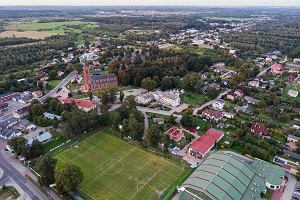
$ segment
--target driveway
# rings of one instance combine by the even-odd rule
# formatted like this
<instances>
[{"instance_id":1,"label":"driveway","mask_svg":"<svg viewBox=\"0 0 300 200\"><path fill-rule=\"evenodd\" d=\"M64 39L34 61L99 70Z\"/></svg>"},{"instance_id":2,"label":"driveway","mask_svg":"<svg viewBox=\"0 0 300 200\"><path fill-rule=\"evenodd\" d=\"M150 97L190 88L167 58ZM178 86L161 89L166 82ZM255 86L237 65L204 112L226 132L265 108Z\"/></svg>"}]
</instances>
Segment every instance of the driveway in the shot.
<instances>
[{"instance_id":1,"label":"driveway","mask_svg":"<svg viewBox=\"0 0 300 200\"><path fill-rule=\"evenodd\" d=\"M300 186L300 182L297 181L295 177L296 176L294 176L290 174L288 174L288 182L286 183L286 187L284 192L281 198L283 200L290 200L292 197L296 184L298 185L296 186Z\"/></svg>"}]
</instances>

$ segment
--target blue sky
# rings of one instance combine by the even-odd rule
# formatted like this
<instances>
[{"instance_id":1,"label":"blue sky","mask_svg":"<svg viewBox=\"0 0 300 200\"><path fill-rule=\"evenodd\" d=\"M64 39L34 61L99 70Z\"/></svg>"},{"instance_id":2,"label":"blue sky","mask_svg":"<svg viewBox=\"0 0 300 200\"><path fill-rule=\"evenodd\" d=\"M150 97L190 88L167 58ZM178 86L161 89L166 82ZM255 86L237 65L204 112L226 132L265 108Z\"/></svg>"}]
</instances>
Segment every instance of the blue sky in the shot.
<instances>
[{"instance_id":1,"label":"blue sky","mask_svg":"<svg viewBox=\"0 0 300 200\"><path fill-rule=\"evenodd\" d=\"M63 5L69 5L74 6L87 5L85 6L94 5L100 5L98 6L105 5L183 5L190 6L188 5L211 6L300 6L300 0L0 0L0 6L11 5L58 5L56 6Z\"/></svg>"}]
</instances>

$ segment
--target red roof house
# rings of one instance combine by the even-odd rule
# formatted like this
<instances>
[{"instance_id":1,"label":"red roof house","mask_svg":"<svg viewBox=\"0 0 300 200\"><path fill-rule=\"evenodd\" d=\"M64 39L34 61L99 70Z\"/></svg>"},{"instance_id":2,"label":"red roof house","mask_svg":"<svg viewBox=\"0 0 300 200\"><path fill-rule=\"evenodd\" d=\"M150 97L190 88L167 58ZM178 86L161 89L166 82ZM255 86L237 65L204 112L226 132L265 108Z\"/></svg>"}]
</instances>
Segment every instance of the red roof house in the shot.
<instances>
[{"instance_id":1,"label":"red roof house","mask_svg":"<svg viewBox=\"0 0 300 200\"><path fill-rule=\"evenodd\" d=\"M189 148L189 154L198 158L203 158L215 145L218 142L223 138L224 134L224 133L218 130L214 129L208 129L210 130L206 131L204 135L200 136L197 140L193 142Z\"/></svg>"},{"instance_id":2,"label":"red roof house","mask_svg":"<svg viewBox=\"0 0 300 200\"><path fill-rule=\"evenodd\" d=\"M171 128L164 133L165 134L169 136L170 138L171 139L175 141L177 141L181 140L181 139L183 136L182 130L176 127L173 127Z\"/></svg>"},{"instance_id":3,"label":"red roof house","mask_svg":"<svg viewBox=\"0 0 300 200\"><path fill-rule=\"evenodd\" d=\"M293 73L289 75L287 79L289 82L293 82L298 76L298 74L294 73Z\"/></svg>"},{"instance_id":4,"label":"red roof house","mask_svg":"<svg viewBox=\"0 0 300 200\"><path fill-rule=\"evenodd\" d=\"M268 136L270 135L268 131L267 132L267 128L263 125L257 124L258 123L253 123L251 126L250 130L252 130L250 131L256 135L261 136Z\"/></svg>"},{"instance_id":5,"label":"red roof house","mask_svg":"<svg viewBox=\"0 0 300 200\"><path fill-rule=\"evenodd\" d=\"M277 64L272 66L271 67L271 72L276 75L282 75L283 72L282 71L283 65L281 64Z\"/></svg>"},{"instance_id":6,"label":"red roof house","mask_svg":"<svg viewBox=\"0 0 300 200\"><path fill-rule=\"evenodd\" d=\"M80 99L70 98L59 98L59 101L63 104L68 104L75 103L79 109L83 110L87 112L91 110L96 108L96 105L92 102L89 100Z\"/></svg>"},{"instance_id":7,"label":"red roof house","mask_svg":"<svg viewBox=\"0 0 300 200\"><path fill-rule=\"evenodd\" d=\"M242 89L236 89L234 92L235 95L239 97L243 97L244 95L244 93Z\"/></svg>"}]
</instances>

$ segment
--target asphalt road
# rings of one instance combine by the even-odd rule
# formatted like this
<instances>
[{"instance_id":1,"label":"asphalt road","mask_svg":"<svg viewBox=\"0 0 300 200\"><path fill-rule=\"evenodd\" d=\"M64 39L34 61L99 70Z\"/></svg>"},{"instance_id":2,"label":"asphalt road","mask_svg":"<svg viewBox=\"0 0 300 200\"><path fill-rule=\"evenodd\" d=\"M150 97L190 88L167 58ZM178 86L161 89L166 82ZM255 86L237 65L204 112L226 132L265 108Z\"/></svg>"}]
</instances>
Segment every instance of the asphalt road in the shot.
<instances>
[{"instance_id":1,"label":"asphalt road","mask_svg":"<svg viewBox=\"0 0 300 200\"><path fill-rule=\"evenodd\" d=\"M12 166L6 161L1 152L0 155L0 167L3 171L4 174L3 175L0 179L0 185L5 184L6 181L10 179L21 187L22 190L33 200L46 200L48 199L39 189L23 176Z\"/></svg>"},{"instance_id":2,"label":"asphalt road","mask_svg":"<svg viewBox=\"0 0 300 200\"><path fill-rule=\"evenodd\" d=\"M208 102L207 102L199 107L196 107L193 111L193 115L196 115L194 116L198 115L198 111L201 110L210 105L217 100L221 99L224 95L226 95L230 92L232 91L229 89L224 92L218 95L218 97Z\"/></svg>"},{"instance_id":3,"label":"asphalt road","mask_svg":"<svg viewBox=\"0 0 300 200\"><path fill-rule=\"evenodd\" d=\"M78 74L77 70L72 71L66 78L65 78L53 89L47 94L40 98L40 101L44 101L47 97L50 97L57 93L59 89L65 86Z\"/></svg>"}]
</instances>

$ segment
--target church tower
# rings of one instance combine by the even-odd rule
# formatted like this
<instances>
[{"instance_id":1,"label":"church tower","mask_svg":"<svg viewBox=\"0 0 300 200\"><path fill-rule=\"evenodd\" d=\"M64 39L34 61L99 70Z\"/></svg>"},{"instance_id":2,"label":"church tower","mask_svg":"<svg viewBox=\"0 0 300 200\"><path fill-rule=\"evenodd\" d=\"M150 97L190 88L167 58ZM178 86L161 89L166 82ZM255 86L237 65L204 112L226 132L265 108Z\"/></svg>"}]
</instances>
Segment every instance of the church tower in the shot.
<instances>
[{"instance_id":1,"label":"church tower","mask_svg":"<svg viewBox=\"0 0 300 200\"><path fill-rule=\"evenodd\" d=\"M90 85L90 71L89 66L85 65L83 68L83 92L89 92L91 90Z\"/></svg>"}]
</instances>

